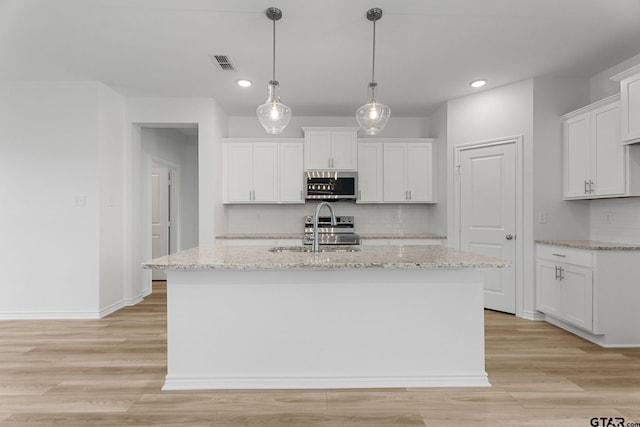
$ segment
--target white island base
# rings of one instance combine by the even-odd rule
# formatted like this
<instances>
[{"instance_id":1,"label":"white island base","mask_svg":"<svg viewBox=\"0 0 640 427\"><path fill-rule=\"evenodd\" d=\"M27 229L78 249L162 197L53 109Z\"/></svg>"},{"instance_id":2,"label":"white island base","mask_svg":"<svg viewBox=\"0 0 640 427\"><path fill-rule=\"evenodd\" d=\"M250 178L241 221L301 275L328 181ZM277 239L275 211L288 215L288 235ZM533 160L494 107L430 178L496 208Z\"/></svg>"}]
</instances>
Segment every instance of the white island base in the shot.
<instances>
[{"instance_id":1,"label":"white island base","mask_svg":"<svg viewBox=\"0 0 640 427\"><path fill-rule=\"evenodd\" d=\"M163 390L200 389L277 389L489 386L484 364L483 269L403 269L274 270L168 270L168 372Z\"/></svg>"}]
</instances>

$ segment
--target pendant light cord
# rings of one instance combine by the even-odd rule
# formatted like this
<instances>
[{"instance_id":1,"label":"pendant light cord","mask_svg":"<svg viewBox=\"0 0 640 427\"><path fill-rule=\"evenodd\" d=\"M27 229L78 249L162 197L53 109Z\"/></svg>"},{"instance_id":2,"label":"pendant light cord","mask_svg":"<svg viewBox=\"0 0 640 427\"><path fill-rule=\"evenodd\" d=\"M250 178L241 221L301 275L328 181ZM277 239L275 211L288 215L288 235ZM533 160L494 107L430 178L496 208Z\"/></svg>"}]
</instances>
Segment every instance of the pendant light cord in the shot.
<instances>
[{"instance_id":1,"label":"pendant light cord","mask_svg":"<svg viewBox=\"0 0 640 427\"><path fill-rule=\"evenodd\" d=\"M276 82L275 74L276 66L275 68L276 54L276 18L272 19L273 23L273 59L272 64L273 62L273 68L272 73L273 71L273 77L272 82Z\"/></svg>"},{"instance_id":2,"label":"pendant light cord","mask_svg":"<svg viewBox=\"0 0 640 427\"><path fill-rule=\"evenodd\" d=\"M373 24L373 50L372 71L372 78L371 82L375 84L375 62L376 42L376 22L374 19Z\"/></svg>"}]
</instances>

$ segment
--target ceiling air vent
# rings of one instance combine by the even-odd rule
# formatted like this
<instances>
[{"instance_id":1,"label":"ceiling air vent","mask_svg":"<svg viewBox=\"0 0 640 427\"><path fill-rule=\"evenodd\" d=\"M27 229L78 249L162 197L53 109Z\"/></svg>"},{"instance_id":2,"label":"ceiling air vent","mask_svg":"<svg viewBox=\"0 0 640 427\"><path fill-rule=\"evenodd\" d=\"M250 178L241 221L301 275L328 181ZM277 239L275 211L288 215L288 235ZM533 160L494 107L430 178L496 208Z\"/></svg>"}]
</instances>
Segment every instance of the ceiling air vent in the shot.
<instances>
[{"instance_id":1,"label":"ceiling air vent","mask_svg":"<svg viewBox=\"0 0 640 427\"><path fill-rule=\"evenodd\" d=\"M229 56L221 54L209 54L211 59L217 66L220 70L225 71L235 71L235 68L230 59Z\"/></svg>"}]
</instances>

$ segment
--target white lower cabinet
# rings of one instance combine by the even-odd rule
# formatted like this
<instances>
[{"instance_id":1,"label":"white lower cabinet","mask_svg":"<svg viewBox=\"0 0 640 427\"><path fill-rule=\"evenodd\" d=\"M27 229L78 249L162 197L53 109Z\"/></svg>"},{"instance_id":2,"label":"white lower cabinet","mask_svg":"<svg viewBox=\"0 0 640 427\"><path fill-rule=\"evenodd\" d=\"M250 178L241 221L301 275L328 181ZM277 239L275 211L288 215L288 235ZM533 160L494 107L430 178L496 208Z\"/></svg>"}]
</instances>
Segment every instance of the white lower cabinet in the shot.
<instances>
[{"instance_id":1,"label":"white lower cabinet","mask_svg":"<svg viewBox=\"0 0 640 427\"><path fill-rule=\"evenodd\" d=\"M545 314L548 321L603 346L640 346L640 312L637 308L637 301L640 301L640 287L638 282L640 275L640 251L626 250L593 250L570 248L552 245L537 244L536 279L536 309Z\"/></svg>"}]
</instances>

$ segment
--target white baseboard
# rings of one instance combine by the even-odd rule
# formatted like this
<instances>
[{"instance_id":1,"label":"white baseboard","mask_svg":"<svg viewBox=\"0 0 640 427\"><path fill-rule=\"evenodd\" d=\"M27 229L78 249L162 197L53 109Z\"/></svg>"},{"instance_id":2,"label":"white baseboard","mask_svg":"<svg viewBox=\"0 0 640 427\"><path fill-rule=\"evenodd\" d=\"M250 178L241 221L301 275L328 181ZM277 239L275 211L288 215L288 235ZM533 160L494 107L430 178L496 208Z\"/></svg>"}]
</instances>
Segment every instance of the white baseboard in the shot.
<instances>
[{"instance_id":1,"label":"white baseboard","mask_svg":"<svg viewBox=\"0 0 640 427\"><path fill-rule=\"evenodd\" d=\"M88 320L100 319L118 310L127 306L132 306L138 304L147 296L151 293L151 289L144 290L144 292L137 296L119 301L97 311L31 311L9 312L0 312L0 320Z\"/></svg>"},{"instance_id":2,"label":"white baseboard","mask_svg":"<svg viewBox=\"0 0 640 427\"><path fill-rule=\"evenodd\" d=\"M523 318L523 319L535 321L540 321L545 320L545 315L542 313L535 311L523 311L519 317Z\"/></svg>"},{"instance_id":3,"label":"white baseboard","mask_svg":"<svg viewBox=\"0 0 640 427\"><path fill-rule=\"evenodd\" d=\"M0 312L0 320L77 320L91 320L100 318L100 312L96 311L43 311L29 312L26 311L22 312Z\"/></svg>"},{"instance_id":4,"label":"white baseboard","mask_svg":"<svg viewBox=\"0 0 640 427\"><path fill-rule=\"evenodd\" d=\"M215 389L334 389L357 388L400 388L447 387L491 387L485 372L477 374L437 374L422 376L400 377L180 377L168 375L161 390L192 390Z\"/></svg>"}]
</instances>

